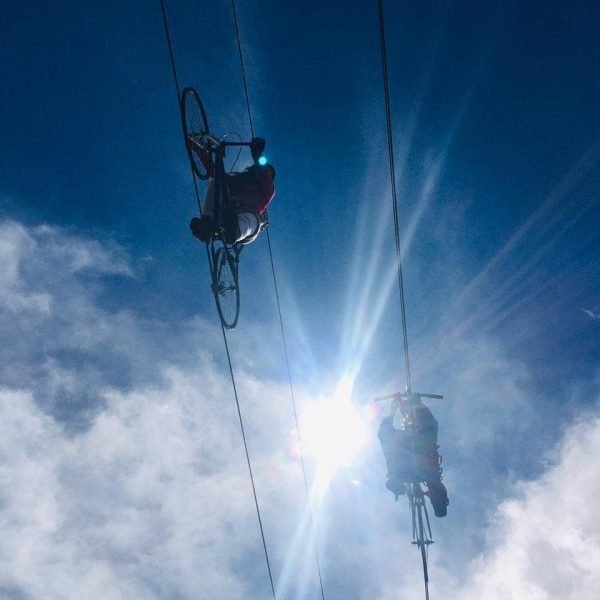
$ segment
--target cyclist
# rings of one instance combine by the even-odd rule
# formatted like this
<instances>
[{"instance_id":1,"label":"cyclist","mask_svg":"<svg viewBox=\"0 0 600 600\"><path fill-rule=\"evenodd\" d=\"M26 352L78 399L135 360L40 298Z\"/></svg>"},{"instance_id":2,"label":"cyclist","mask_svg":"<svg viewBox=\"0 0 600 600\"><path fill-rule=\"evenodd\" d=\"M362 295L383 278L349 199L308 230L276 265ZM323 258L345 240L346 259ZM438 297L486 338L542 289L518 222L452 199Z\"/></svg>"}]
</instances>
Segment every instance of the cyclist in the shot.
<instances>
[{"instance_id":1,"label":"cyclist","mask_svg":"<svg viewBox=\"0 0 600 600\"><path fill-rule=\"evenodd\" d=\"M446 489L441 480L441 460L439 455L437 442L438 424L430 410L422 401L419 395L412 394L407 397L398 395L394 397L391 414L382 420L378 435L386 461L388 472L386 486L397 498L404 493L404 483L425 481L427 487L427 492L437 517L446 516L449 502ZM402 415L402 429L394 428L393 419L399 407Z\"/></svg>"},{"instance_id":2,"label":"cyclist","mask_svg":"<svg viewBox=\"0 0 600 600\"><path fill-rule=\"evenodd\" d=\"M253 138L251 147L254 163L241 172L226 173L226 182L229 198L228 205L223 208L223 225L225 232L225 242L230 243L248 244L257 238L265 221L265 211L275 195L274 181L275 177L275 168L270 164L259 164L258 158L264 149L265 141L261 138ZM194 236L204 242L209 242L213 229L214 195L214 168L207 153L202 153L200 157L208 172L211 180L207 190L201 218L195 217L190 221L190 228Z\"/></svg>"}]
</instances>

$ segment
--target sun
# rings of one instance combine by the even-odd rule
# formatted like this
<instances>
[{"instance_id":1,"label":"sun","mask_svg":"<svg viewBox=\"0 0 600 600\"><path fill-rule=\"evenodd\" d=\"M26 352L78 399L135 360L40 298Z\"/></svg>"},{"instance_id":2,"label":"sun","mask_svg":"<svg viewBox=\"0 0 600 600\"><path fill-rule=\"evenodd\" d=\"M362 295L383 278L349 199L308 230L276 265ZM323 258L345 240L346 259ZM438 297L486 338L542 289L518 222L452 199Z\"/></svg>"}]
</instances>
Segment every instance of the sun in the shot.
<instances>
[{"instance_id":1,"label":"sun","mask_svg":"<svg viewBox=\"0 0 600 600\"><path fill-rule=\"evenodd\" d=\"M302 438L302 446L306 456L313 459L316 466L313 490L318 496L322 496L328 486L335 471L340 467L350 465L356 454L364 444L367 438L367 427L351 400L353 381L349 376L341 380L332 396L311 402L305 406L300 419L300 430Z\"/></svg>"}]
</instances>

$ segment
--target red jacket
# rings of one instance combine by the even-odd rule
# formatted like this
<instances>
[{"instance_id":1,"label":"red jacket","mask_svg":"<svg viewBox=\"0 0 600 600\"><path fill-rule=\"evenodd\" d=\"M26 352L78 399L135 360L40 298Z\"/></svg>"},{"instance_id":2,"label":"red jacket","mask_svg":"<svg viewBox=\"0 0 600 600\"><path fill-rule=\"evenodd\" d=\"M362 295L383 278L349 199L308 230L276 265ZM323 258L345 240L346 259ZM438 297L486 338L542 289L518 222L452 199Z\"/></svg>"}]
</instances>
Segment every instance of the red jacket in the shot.
<instances>
[{"instance_id":1,"label":"red jacket","mask_svg":"<svg viewBox=\"0 0 600 600\"><path fill-rule=\"evenodd\" d=\"M229 189L231 203L241 212L248 211L262 215L275 195L275 191L272 168L268 165L252 165L240 173L231 173L227 175L227 182Z\"/></svg>"}]
</instances>

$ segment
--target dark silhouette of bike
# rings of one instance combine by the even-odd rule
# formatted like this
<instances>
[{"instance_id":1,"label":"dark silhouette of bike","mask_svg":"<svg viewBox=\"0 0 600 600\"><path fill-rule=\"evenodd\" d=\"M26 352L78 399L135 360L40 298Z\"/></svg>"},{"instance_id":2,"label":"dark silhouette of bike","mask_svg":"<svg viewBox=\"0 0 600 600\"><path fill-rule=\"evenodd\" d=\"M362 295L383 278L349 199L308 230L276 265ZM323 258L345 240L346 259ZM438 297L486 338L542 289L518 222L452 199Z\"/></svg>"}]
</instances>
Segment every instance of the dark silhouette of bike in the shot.
<instances>
[{"instance_id":1,"label":"dark silhouette of bike","mask_svg":"<svg viewBox=\"0 0 600 600\"><path fill-rule=\"evenodd\" d=\"M181 99L181 117L186 149L193 172L200 180L214 179L214 204L213 227L209 242L209 258L211 274L211 288L214 295L219 316L223 327L230 329L236 328L239 317L240 304L239 271L240 254L244 246L239 243L227 243L224 224L224 213L231 206L224 162L225 152L228 147L249 147L256 161L264 146L264 140L256 138L249 142L237 141L226 141L210 133L207 117L201 100L196 90L187 86L183 91Z\"/></svg>"},{"instance_id":2,"label":"dark silhouette of bike","mask_svg":"<svg viewBox=\"0 0 600 600\"><path fill-rule=\"evenodd\" d=\"M431 527L425 499L425 495L430 495L431 491L427 494L422 488L422 479L418 474L418 468L412 468L414 475L409 481L404 481L403 486L411 509L412 525L412 544L418 548L421 555L424 579L424 583L426 600L429 600L428 548L433 543ZM376 398L376 401L391 399L395 403L399 397L407 398L413 396L424 397L436 399L443 399L443 395L407 392ZM411 436L411 443L414 449L414 433L412 424L414 420L414 415L408 422L408 430Z\"/></svg>"}]
</instances>

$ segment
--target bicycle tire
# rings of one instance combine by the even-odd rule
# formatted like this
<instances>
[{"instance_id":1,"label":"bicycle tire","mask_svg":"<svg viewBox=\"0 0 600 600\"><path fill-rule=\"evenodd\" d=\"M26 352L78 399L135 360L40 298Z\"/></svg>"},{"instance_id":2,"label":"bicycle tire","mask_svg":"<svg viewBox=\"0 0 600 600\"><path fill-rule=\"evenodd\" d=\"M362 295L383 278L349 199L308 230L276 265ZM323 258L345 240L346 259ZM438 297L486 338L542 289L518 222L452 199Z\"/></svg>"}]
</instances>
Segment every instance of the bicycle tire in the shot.
<instances>
[{"instance_id":1,"label":"bicycle tire","mask_svg":"<svg viewBox=\"0 0 600 600\"><path fill-rule=\"evenodd\" d=\"M209 178L209 173L206 167L200 159L198 152L200 151L199 139L209 131L208 122L202 102L196 90L192 87L186 87L183 91L181 99L181 115L183 132L186 149L191 166L194 172L200 179L205 180Z\"/></svg>"},{"instance_id":2,"label":"bicycle tire","mask_svg":"<svg viewBox=\"0 0 600 600\"><path fill-rule=\"evenodd\" d=\"M223 327L227 329L235 329L239 318L240 302L240 296L238 278L238 262L236 257L230 247L224 243L215 250L213 246L212 274L212 289L216 304L218 313Z\"/></svg>"},{"instance_id":3,"label":"bicycle tire","mask_svg":"<svg viewBox=\"0 0 600 600\"><path fill-rule=\"evenodd\" d=\"M430 532L429 519L424 501L424 496L419 482L413 482L408 486L407 495L411 510L413 543L419 550L421 555L423 571L425 594L426 600L429 600L429 587L428 556L427 547L432 542L430 538L431 534ZM425 525L423 517L424 512L427 525L427 532L425 529Z\"/></svg>"},{"instance_id":4,"label":"bicycle tire","mask_svg":"<svg viewBox=\"0 0 600 600\"><path fill-rule=\"evenodd\" d=\"M426 594L426 598L429 598L428 589L429 578L428 571L428 565L426 545L425 533L422 514L423 506L421 505L417 505L418 521L418 525L419 533L418 531L419 541L418 545L421 552L425 588Z\"/></svg>"}]
</instances>

